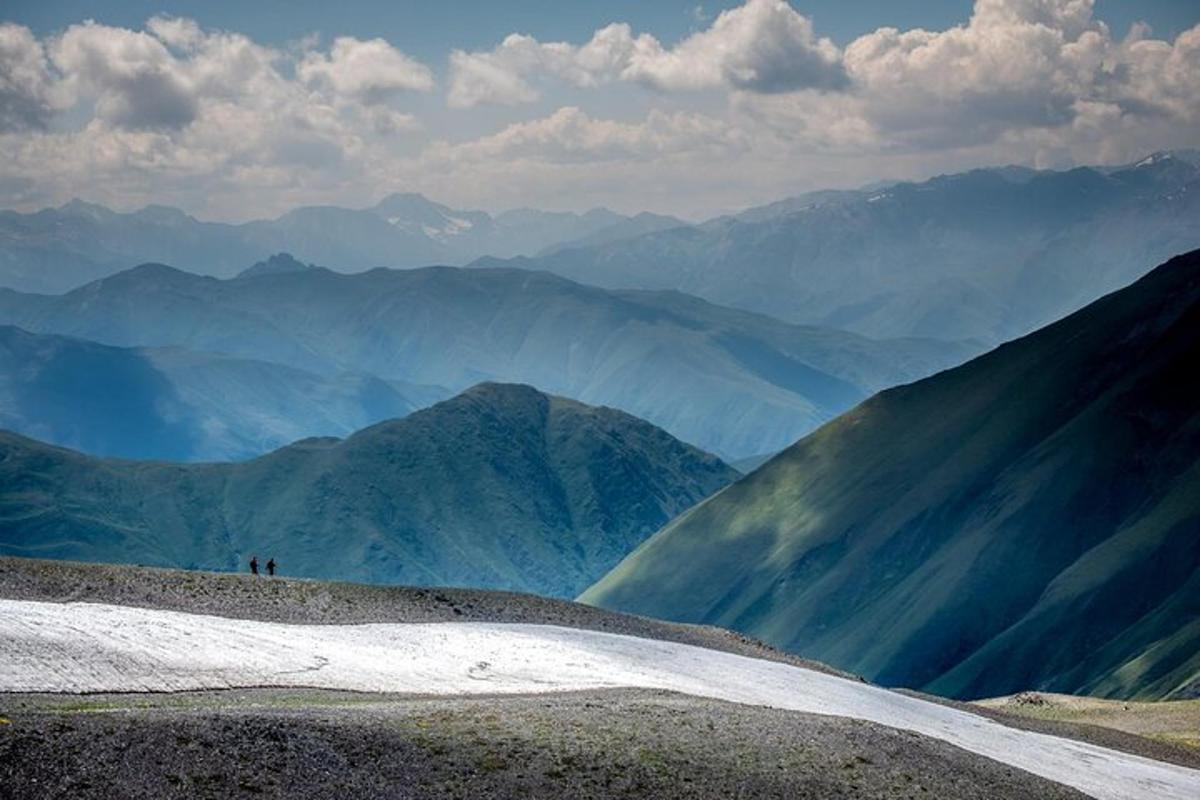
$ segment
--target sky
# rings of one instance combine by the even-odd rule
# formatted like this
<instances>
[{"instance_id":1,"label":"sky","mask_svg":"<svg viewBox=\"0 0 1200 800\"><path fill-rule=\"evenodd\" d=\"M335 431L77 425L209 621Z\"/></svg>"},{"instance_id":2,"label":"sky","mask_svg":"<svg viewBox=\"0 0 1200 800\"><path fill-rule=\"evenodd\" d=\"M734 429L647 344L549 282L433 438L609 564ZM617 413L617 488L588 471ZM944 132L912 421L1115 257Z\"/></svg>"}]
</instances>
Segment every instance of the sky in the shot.
<instances>
[{"instance_id":1,"label":"sky","mask_svg":"<svg viewBox=\"0 0 1200 800\"><path fill-rule=\"evenodd\" d=\"M698 219L808 191L1011 163L1050 168L1129 161L1158 149L1200 146L1200 3L1195 0L749 0L699 4L674 0L310 3L293 2L8 0L0 6L0 206L28 210L80 198L127 210L154 203L177 206L200 218L232 221L273 216L302 204L370 205L392 191L415 191L457 207L496 210L523 206L581 211L601 205L629 213L646 210Z\"/></svg>"}]
</instances>

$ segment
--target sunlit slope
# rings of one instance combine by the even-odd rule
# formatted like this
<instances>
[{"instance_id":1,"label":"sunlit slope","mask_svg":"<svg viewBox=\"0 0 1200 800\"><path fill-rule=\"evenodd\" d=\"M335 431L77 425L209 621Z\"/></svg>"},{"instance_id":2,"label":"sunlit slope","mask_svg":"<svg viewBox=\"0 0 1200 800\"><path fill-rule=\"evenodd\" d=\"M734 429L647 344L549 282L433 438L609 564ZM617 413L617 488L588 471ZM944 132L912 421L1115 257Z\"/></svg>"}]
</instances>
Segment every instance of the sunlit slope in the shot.
<instances>
[{"instance_id":1,"label":"sunlit slope","mask_svg":"<svg viewBox=\"0 0 1200 800\"><path fill-rule=\"evenodd\" d=\"M1200 252L1175 258L1128 288L1107 296L1068 318L946 373L880 394L802 440L750 476L667 526L581 597L596 605L668 618L726 625L890 685L904 685L962 697L997 695L1030 688L1111 696L1164 697L1193 691L1200 669L1200 432Z\"/></svg>"},{"instance_id":2,"label":"sunlit slope","mask_svg":"<svg viewBox=\"0 0 1200 800\"><path fill-rule=\"evenodd\" d=\"M193 465L97 459L0 432L0 554L219 569L244 569L251 555L278 559L284 574L377 582L515 589L560 596L574 596L669 519L736 478L737 473L715 457L684 444L655 427L624 413L551 397L524 386L485 384L426 410L365 429L344 440L308 439L246 463Z\"/></svg>"}]
</instances>

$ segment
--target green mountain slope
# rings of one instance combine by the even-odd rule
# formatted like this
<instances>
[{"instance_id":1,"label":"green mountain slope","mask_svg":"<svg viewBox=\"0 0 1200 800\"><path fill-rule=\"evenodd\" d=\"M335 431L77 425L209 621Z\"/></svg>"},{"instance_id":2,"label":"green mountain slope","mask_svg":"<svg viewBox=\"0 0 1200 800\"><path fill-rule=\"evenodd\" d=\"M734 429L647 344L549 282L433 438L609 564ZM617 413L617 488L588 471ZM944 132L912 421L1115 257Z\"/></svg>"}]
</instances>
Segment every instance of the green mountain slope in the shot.
<instances>
[{"instance_id":1,"label":"green mountain slope","mask_svg":"<svg viewBox=\"0 0 1200 800\"><path fill-rule=\"evenodd\" d=\"M387 583L476 586L572 597L671 518L738 476L724 463L625 413L547 396L525 386L485 384L428 409L365 429L344 440L308 439L246 463L192 465L95 459L12 434L0 434L0 554L222 569L241 569L252 554L275 558L288 575Z\"/></svg>"},{"instance_id":2,"label":"green mountain slope","mask_svg":"<svg viewBox=\"0 0 1200 800\"><path fill-rule=\"evenodd\" d=\"M1139 281L1034 334L932 378L881 393L799 442L749 476L668 525L581 597L596 605L671 619L724 625L890 685L902 685L960 697L1001 695L1029 688L1120 697L1163 697L1193 693L1200 680L1200 285L1200 251L1174 259Z\"/></svg>"},{"instance_id":3,"label":"green mountain slope","mask_svg":"<svg viewBox=\"0 0 1200 800\"><path fill-rule=\"evenodd\" d=\"M727 309L671 292L615 292L584 286L550 274L508 269L461 269L375 270L350 276L323 269L293 270L221 281L149 263L58 296L21 294L0 289L0 321L38 332L68 335L125 347L177 347L274 362L319 374L364 373L389 381L441 386L457 392L485 380L526 383L548 392L625 410L709 451L733 458L777 450L878 390L958 363L978 349L928 340L877 341L835 330L789 325L755 314Z\"/></svg>"}]
</instances>

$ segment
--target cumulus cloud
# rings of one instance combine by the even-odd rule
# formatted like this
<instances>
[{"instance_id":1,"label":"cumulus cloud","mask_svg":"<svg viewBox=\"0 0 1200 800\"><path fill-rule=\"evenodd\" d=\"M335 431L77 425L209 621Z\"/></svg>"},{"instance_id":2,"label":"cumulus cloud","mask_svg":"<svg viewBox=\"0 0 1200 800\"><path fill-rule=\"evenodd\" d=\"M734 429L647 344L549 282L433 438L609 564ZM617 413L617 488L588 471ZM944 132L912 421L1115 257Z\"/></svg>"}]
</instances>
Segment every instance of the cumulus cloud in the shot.
<instances>
[{"instance_id":1,"label":"cumulus cloud","mask_svg":"<svg viewBox=\"0 0 1200 800\"><path fill-rule=\"evenodd\" d=\"M141 31L84 22L40 43L27 29L15 26L0 27L0 164L0 177L33 182L50 198L85 191L96 199L117 198L119 203L181 201L190 206L251 205L268 196L276 208L283 195L345 191L388 159L392 141L418 127L414 117L392 104L399 92L432 88L432 72L380 40L336 39L327 52L310 40L293 53L264 46L239 33L203 29L190 19L155 17ZM86 120L79 128L47 126L54 114L69 107ZM41 127L41 133L11 131Z\"/></svg>"},{"instance_id":2,"label":"cumulus cloud","mask_svg":"<svg viewBox=\"0 0 1200 800\"><path fill-rule=\"evenodd\" d=\"M635 82L666 92L726 90L733 109L805 144L841 150L858 147L892 150L970 146L1055 130L1066 140L1088 127L1093 137L1102 117L1123 137L1140 122L1150 125L1167 116L1190 126L1197 122L1200 72L1195 59L1200 27L1182 33L1174 43L1150 38L1142 28L1120 41L1093 14L1094 0L978 0L968 22L940 31L878 28L840 49L784 0L748 0L744 5L721 13L708 27L670 47L619 22L600 29L584 44L540 42L526 35L512 34L490 51L451 54L448 103L461 109L484 103L520 104L538 99L550 78L572 87L590 87L617 81Z\"/></svg>"},{"instance_id":3,"label":"cumulus cloud","mask_svg":"<svg viewBox=\"0 0 1200 800\"><path fill-rule=\"evenodd\" d=\"M198 103L191 81L163 42L149 33L89 23L70 26L63 35L52 43L50 50L53 63L63 75L76 96L95 99L97 116L119 127L134 128L181 128L196 117Z\"/></svg>"},{"instance_id":4,"label":"cumulus cloud","mask_svg":"<svg viewBox=\"0 0 1200 800\"><path fill-rule=\"evenodd\" d=\"M27 28L11 24L0 24L0 132L26 130L42 128L63 103L55 87L55 81L50 71L43 46Z\"/></svg>"},{"instance_id":5,"label":"cumulus cloud","mask_svg":"<svg viewBox=\"0 0 1200 800\"><path fill-rule=\"evenodd\" d=\"M736 106L779 129L837 148L851 141L873 150L942 149L1022 140L1069 149L1082 138L1095 144L1108 134L1108 142L1096 154L1131 146L1139 139L1133 132L1159 126L1167 119L1194 132L1200 123L1200 64L1194 56L1200 27L1182 33L1174 43L1149 39L1140 27L1124 40L1115 39L1106 25L1093 17L1093 0L978 0L969 22L942 31L878 29L846 45L842 60L849 82L844 91L828 96L737 97ZM837 130L851 133L845 139L828 135Z\"/></svg>"},{"instance_id":6,"label":"cumulus cloud","mask_svg":"<svg viewBox=\"0 0 1200 800\"><path fill-rule=\"evenodd\" d=\"M452 51L450 59L450 82L447 101L452 107L465 108L484 103L511 105L533 101L540 95L530 81L542 76L552 76L577 87L592 87L618 78L637 52L662 48L653 37L645 34L634 38L630 25L617 23L596 31L591 40L579 46L563 42L543 43L527 35L511 34L491 51L477 52Z\"/></svg>"},{"instance_id":7,"label":"cumulus cloud","mask_svg":"<svg viewBox=\"0 0 1200 800\"><path fill-rule=\"evenodd\" d=\"M367 103L377 103L404 91L430 91L434 86L433 76L428 67L408 57L381 38L362 40L351 37L337 37L328 55L314 52L308 54L297 67L297 73L304 82L332 88L337 93L355 97Z\"/></svg>"},{"instance_id":8,"label":"cumulus cloud","mask_svg":"<svg viewBox=\"0 0 1200 800\"><path fill-rule=\"evenodd\" d=\"M796 12L785 0L747 0L745 5L721 13L707 30L694 34L672 48L666 48L651 34L634 35L629 24L616 23L597 30L589 41L579 46L564 42L544 43L523 34L510 35L491 51L452 53L448 104L462 108L484 103L515 104L535 100L539 95L532 82L541 77L552 77L582 88L619 80L631 81L669 92L727 88L768 93L806 89L838 89L847 83L838 48L827 38L817 38L810 20Z\"/></svg>"},{"instance_id":9,"label":"cumulus cloud","mask_svg":"<svg viewBox=\"0 0 1200 800\"><path fill-rule=\"evenodd\" d=\"M614 203L629 210L653 202L656 210L701 213L815 188L1003 162L1054 165L1119 161L1200 140L1200 25L1165 41L1141 25L1117 37L1094 13L1094 0L977 0L970 18L943 30L880 28L838 47L784 0L751 0L701 23L703 28L671 45L617 21L581 42L544 42L516 32L488 51L449 53L445 100L460 109L495 103L517 106L540 98L555 112L513 122L514 111L482 110L430 115L428 131L406 105L435 87L434 72L381 39L336 38L323 45L316 36L276 49L236 32L205 29L190 19L155 17L136 30L84 22L42 40L18 25L0 24L0 184L11 187L24 205L81 194L106 203L172 202L215 217L259 216L302 202L355 202L404 187L476 205Z\"/></svg>"},{"instance_id":10,"label":"cumulus cloud","mask_svg":"<svg viewBox=\"0 0 1200 800\"><path fill-rule=\"evenodd\" d=\"M621 77L643 82L662 89L700 89L724 86L753 92L772 93L809 89L840 89L847 84L839 50L830 39L816 37L811 21L798 13L784 0L748 0L744 6L722 12L708 30L690 36L673 49L643 48L634 52Z\"/></svg>"},{"instance_id":11,"label":"cumulus cloud","mask_svg":"<svg viewBox=\"0 0 1200 800\"><path fill-rule=\"evenodd\" d=\"M701 152L717 155L731 156L744 149L745 143L738 131L723 121L694 113L651 111L644 121L633 123L593 118L578 107L562 107L547 117L513 124L492 135L454 145L439 143L426 152L427 158L458 162L472 161L529 160L547 163L570 163L643 160L665 157L689 157Z\"/></svg>"}]
</instances>

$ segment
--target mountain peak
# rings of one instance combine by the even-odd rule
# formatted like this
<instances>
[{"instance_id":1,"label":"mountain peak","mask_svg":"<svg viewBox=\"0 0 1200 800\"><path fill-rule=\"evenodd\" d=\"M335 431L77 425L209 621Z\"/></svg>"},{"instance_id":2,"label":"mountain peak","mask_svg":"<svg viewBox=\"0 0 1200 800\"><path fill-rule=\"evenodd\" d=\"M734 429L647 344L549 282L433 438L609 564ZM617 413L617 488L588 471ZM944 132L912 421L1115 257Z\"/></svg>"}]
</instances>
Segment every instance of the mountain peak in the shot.
<instances>
[{"instance_id":1,"label":"mountain peak","mask_svg":"<svg viewBox=\"0 0 1200 800\"><path fill-rule=\"evenodd\" d=\"M388 216L399 216L416 213L443 212L449 212L449 208L426 197L420 193L408 192L391 193L379 201L371 210L381 215Z\"/></svg>"},{"instance_id":2,"label":"mountain peak","mask_svg":"<svg viewBox=\"0 0 1200 800\"><path fill-rule=\"evenodd\" d=\"M258 262L238 274L237 279L251 278L268 275L306 272L317 268L313 265L304 263L293 257L290 253L281 252L273 255L263 261Z\"/></svg>"},{"instance_id":3,"label":"mountain peak","mask_svg":"<svg viewBox=\"0 0 1200 800\"><path fill-rule=\"evenodd\" d=\"M84 285L71 292L124 290L135 287L140 288L191 281L212 281L216 279L204 277L158 262L147 262Z\"/></svg>"},{"instance_id":4,"label":"mountain peak","mask_svg":"<svg viewBox=\"0 0 1200 800\"><path fill-rule=\"evenodd\" d=\"M393 584L471 585L570 597L595 580L670 519L739 477L719 460L636 418L555 403L529 386L488 383L464 397L366 428L343 440L313 437L250 461L171 466L168 470L128 461L104 461L0 433L0 509L7 519L31 520L21 532L10 526L0 552L12 541L37 542L41 551L76 559L190 564L210 569L228 567L231 552L286 552L290 574ZM14 477L35 469L62 494L20 492ZM53 529L36 521L58 502L81 511ZM229 538L207 535L226 519L239 519ZM480 402L479 394L501 396L496 402Z\"/></svg>"},{"instance_id":5,"label":"mountain peak","mask_svg":"<svg viewBox=\"0 0 1200 800\"><path fill-rule=\"evenodd\" d=\"M119 273L111 277L118 277L123 275L142 278L140 277L162 276L166 277L183 276L189 276L192 274L169 265L158 262L146 262Z\"/></svg>"},{"instance_id":6,"label":"mountain peak","mask_svg":"<svg viewBox=\"0 0 1200 800\"><path fill-rule=\"evenodd\" d=\"M1132 164L1131 168L1136 168L1157 165L1165 162L1176 161L1185 163L1194 167L1200 167L1200 149L1179 149L1156 151Z\"/></svg>"},{"instance_id":7,"label":"mountain peak","mask_svg":"<svg viewBox=\"0 0 1200 800\"><path fill-rule=\"evenodd\" d=\"M114 212L104 206L97 204L85 201L79 198L74 198L58 207L58 211L75 216L82 216L97 219L113 216Z\"/></svg>"},{"instance_id":8,"label":"mountain peak","mask_svg":"<svg viewBox=\"0 0 1200 800\"><path fill-rule=\"evenodd\" d=\"M150 204L135 212L135 216L141 219L159 224L183 224L196 221L180 209L175 207L157 204Z\"/></svg>"}]
</instances>

